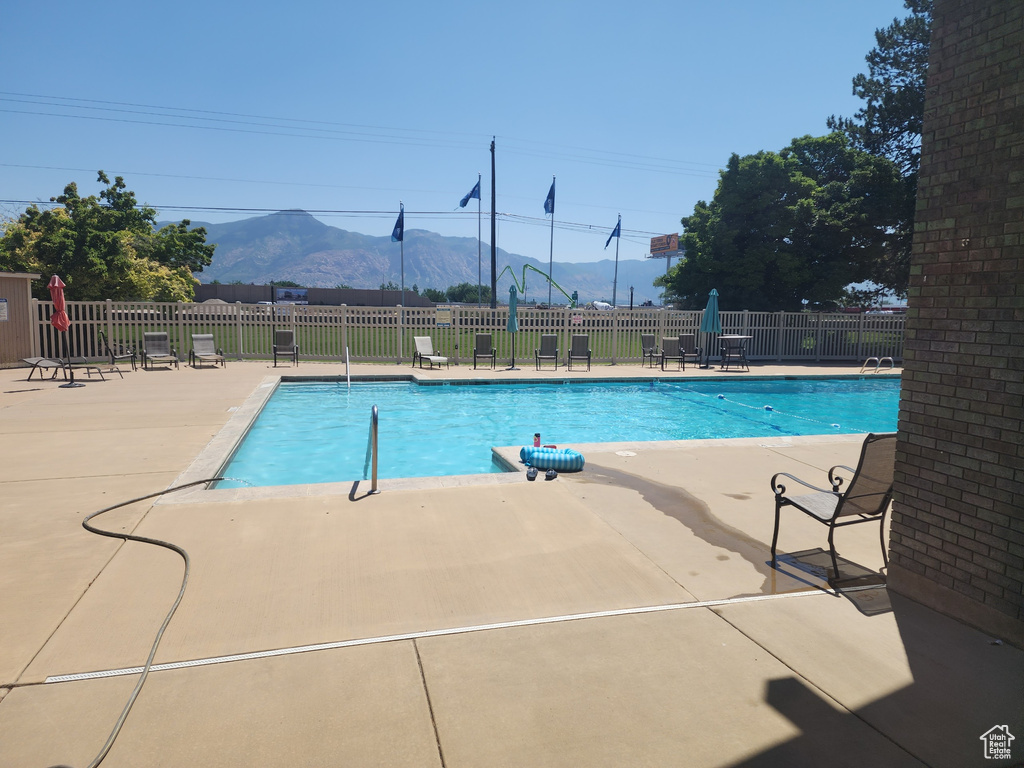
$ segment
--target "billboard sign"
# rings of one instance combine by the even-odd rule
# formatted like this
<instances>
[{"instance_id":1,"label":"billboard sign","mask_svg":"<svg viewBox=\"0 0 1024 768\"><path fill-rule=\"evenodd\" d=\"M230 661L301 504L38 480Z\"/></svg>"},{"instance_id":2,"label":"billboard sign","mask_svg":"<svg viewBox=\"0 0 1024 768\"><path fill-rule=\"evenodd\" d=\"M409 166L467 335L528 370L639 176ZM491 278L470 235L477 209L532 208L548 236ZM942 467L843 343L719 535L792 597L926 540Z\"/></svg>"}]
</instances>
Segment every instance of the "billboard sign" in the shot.
<instances>
[{"instance_id":1,"label":"billboard sign","mask_svg":"<svg viewBox=\"0 0 1024 768\"><path fill-rule=\"evenodd\" d=\"M308 304L308 288L277 287L275 290L275 303L280 304Z\"/></svg>"},{"instance_id":2,"label":"billboard sign","mask_svg":"<svg viewBox=\"0 0 1024 768\"><path fill-rule=\"evenodd\" d=\"M651 238L650 252L651 256L655 256L667 254L674 254L679 251L678 233Z\"/></svg>"}]
</instances>

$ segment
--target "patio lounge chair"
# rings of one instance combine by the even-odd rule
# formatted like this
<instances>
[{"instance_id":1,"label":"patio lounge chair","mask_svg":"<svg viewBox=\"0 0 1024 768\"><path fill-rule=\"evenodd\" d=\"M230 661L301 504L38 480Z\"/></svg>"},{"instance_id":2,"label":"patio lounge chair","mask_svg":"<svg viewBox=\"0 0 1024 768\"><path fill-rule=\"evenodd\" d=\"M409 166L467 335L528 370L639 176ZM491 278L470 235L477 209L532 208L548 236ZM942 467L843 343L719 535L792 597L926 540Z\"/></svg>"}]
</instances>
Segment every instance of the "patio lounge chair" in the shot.
<instances>
[{"instance_id":1,"label":"patio lounge chair","mask_svg":"<svg viewBox=\"0 0 1024 768\"><path fill-rule=\"evenodd\" d=\"M492 368L496 367L496 352L493 345L493 338L491 333L481 333L476 335L473 355L474 359L474 370L477 366L477 361L479 358L490 359Z\"/></svg>"},{"instance_id":2,"label":"patio lounge chair","mask_svg":"<svg viewBox=\"0 0 1024 768\"><path fill-rule=\"evenodd\" d=\"M226 363L225 358L221 349L215 349L214 344L214 338L212 334L192 334L192 342L193 346L190 352L190 362L193 367L197 367L201 362L211 362L216 368L216 363L220 363L222 367L226 367Z\"/></svg>"},{"instance_id":3,"label":"patio lounge chair","mask_svg":"<svg viewBox=\"0 0 1024 768\"><path fill-rule=\"evenodd\" d=\"M129 360L133 371L137 370L137 355L134 349L126 346L121 343L111 346L104 331L98 331L98 336L102 342L104 354L109 356L112 368L116 369L118 362L122 360Z\"/></svg>"},{"instance_id":4,"label":"patio lounge chair","mask_svg":"<svg viewBox=\"0 0 1024 768\"><path fill-rule=\"evenodd\" d=\"M893 492L896 433L867 434L862 447L857 469L839 465L831 468L828 474L831 489L818 488L788 473L778 473L771 478L771 486L775 496L775 523L771 551L773 568L778 560L776 552L781 508L790 505L829 527L828 540L835 579L839 574L836 550L834 544L834 532L837 527L867 522L878 522L880 527L879 537L882 547L883 562L888 565L884 542L884 522ZM779 480L785 476L814 491L808 494L788 495L784 484ZM846 489L839 490L844 481L836 472L841 469L851 473Z\"/></svg>"},{"instance_id":5,"label":"patio lounge chair","mask_svg":"<svg viewBox=\"0 0 1024 768\"><path fill-rule=\"evenodd\" d=\"M432 337L414 337L416 349L413 358L413 367L418 361L421 369L424 360L428 361L430 370L436 362L440 369L441 363L451 368L447 357L435 355L432 344Z\"/></svg>"},{"instance_id":6,"label":"patio lounge chair","mask_svg":"<svg viewBox=\"0 0 1024 768\"><path fill-rule=\"evenodd\" d=\"M169 366L173 363L176 369L180 366L176 351L170 345L168 332L145 332L144 337L144 346L142 355L143 369L147 370L147 364L151 369L154 364L164 364Z\"/></svg>"},{"instance_id":7,"label":"patio lounge chair","mask_svg":"<svg viewBox=\"0 0 1024 768\"><path fill-rule=\"evenodd\" d=\"M273 351L274 367L277 366L278 357L290 359L296 366L298 362L299 347L295 342L295 335L293 330L275 330L275 340L273 346Z\"/></svg>"},{"instance_id":8,"label":"patio lounge chair","mask_svg":"<svg viewBox=\"0 0 1024 768\"><path fill-rule=\"evenodd\" d=\"M654 334L641 334L642 365L649 360L649 366L653 367L656 356L661 355L656 344L656 338Z\"/></svg>"},{"instance_id":9,"label":"patio lounge chair","mask_svg":"<svg viewBox=\"0 0 1024 768\"><path fill-rule=\"evenodd\" d=\"M683 367L687 361L699 365L703 348L696 346L696 336L693 334L682 334L679 336L680 348L680 353L683 358Z\"/></svg>"},{"instance_id":10,"label":"patio lounge chair","mask_svg":"<svg viewBox=\"0 0 1024 768\"><path fill-rule=\"evenodd\" d=\"M65 371L65 379L66 377L66 364L61 360L39 357L28 357L21 360L32 367L26 380L31 380L33 373L39 371L39 379L42 380L44 370L52 370L51 380L56 378L58 372Z\"/></svg>"},{"instance_id":11,"label":"patio lounge chair","mask_svg":"<svg viewBox=\"0 0 1024 768\"><path fill-rule=\"evenodd\" d=\"M572 362L575 360L586 360L588 372L590 370L591 362L591 351L589 347L589 335L573 335L571 339L571 345L569 354L567 360L567 368L572 371Z\"/></svg>"},{"instance_id":12,"label":"patio lounge chair","mask_svg":"<svg viewBox=\"0 0 1024 768\"><path fill-rule=\"evenodd\" d=\"M558 366L557 359L557 336L552 334L546 334L541 336L541 344L539 349L535 349L535 365L537 370L540 370L542 361L547 360L551 360L556 371Z\"/></svg>"},{"instance_id":13,"label":"patio lounge chair","mask_svg":"<svg viewBox=\"0 0 1024 768\"><path fill-rule=\"evenodd\" d=\"M664 371L666 362L670 360L676 360L678 368L684 368L684 359L680 351L680 341L679 337L662 337L661 370Z\"/></svg>"}]
</instances>

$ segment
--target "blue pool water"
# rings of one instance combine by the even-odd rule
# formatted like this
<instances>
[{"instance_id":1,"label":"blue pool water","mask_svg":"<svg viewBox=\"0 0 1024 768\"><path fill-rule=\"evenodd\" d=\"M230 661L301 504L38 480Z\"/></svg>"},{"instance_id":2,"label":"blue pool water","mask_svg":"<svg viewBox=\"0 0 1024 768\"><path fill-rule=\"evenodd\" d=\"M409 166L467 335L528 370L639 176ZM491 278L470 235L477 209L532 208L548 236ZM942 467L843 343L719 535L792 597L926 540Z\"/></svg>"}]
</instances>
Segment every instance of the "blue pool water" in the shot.
<instances>
[{"instance_id":1,"label":"blue pool water","mask_svg":"<svg viewBox=\"0 0 1024 768\"><path fill-rule=\"evenodd\" d=\"M894 379L814 380L747 380L739 381L417 385L413 383L358 383L314 382L282 383L270 398L222 474L228 479L217 487L262 486L364 480L372 405L379 406L379 478L478 474L502 471L491 459L491 446L531 445L534 433L540 431L543 444L650 441L710 438L785 436L896 431L900 381Z\"/></svg>"}]
</instances>

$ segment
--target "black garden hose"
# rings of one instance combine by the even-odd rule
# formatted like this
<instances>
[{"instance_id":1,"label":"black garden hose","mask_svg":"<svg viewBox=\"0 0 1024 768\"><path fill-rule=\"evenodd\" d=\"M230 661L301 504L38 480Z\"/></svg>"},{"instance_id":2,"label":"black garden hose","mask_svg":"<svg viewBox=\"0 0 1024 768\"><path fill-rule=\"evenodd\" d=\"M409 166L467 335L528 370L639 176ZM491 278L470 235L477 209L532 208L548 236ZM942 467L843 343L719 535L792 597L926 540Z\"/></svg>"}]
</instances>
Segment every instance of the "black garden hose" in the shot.
<instances>
[{"instance_id":1,"label":"black garden hose","mask_svg":"<svg viewBox=\"0 0 1024 768\"><path fill-rule=\"evenodd\" d=\"M89 524L92 519L119 508L194 486L207 484L224 478L217 477L191 482L139 497L113 505L88 515L81 524L89 532L103 536L154 545L172 550L182 557L185 566L179 593L162 624L156 636L138 681L109 736L97 756L89 763L88 768L96 768L105 758L111 749L139 694L147 678L162 637L184 595L190 573L190 557L184 549L173 543L152 538L103 530ZM55 766L52 768L69 768L66 766Z\"/></svg>"}]
</instances>

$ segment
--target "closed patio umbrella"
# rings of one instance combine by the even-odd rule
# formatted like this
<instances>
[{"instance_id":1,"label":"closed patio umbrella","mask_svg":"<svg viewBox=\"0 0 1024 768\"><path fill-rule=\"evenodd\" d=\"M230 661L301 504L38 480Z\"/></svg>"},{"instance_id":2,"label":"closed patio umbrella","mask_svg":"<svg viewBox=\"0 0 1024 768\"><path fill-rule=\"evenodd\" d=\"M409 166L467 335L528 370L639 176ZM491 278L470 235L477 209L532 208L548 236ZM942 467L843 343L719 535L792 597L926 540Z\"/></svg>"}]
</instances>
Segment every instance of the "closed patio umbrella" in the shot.
<instances>
[{"instance_id":1,"label":"closed patio umbrella","mask_svg":"<svg viewBox=\"0 0 1024 768\"><path fill-rule=\"evenodd\" d=\"M719 312L717 289L712 289L709 295L709 299L706 307L703 313L699 331L703 334L722 334L722 327ZM705 358L703 368L707 368L709 354L710 338L704 338L704 356Z\"/></svg>"},{"instance_id":2,"label":"closed patio umbrella","mask_svg":"<svg viewBox=\"0 0 1024 768\"><path fill-rule=\"evenodd\" d=\"M62 334L70 373L70 381L59 386L65 388L85 386L80 382L75 382L74 375L74 370L71 366L70 351L66 335L70 325L70 320L67 314L64 293L65 284L55 273L47 285L54 307L54 311L50 318L51 325Z\"/></svg>"},{"instance_id":3,"label":"closed patio umbrella","mask_svg":"<svg viewBox=\"0 0 1024 768\"><path fill-rule=\"evenodd\" d=\"M515 338L518 331L517 306L517 290L514 282L510 287L509 310L507 330L512 336L511 359L510 366L507 370L519 370L515 365Z\"/></svg>"}]
</instances>

